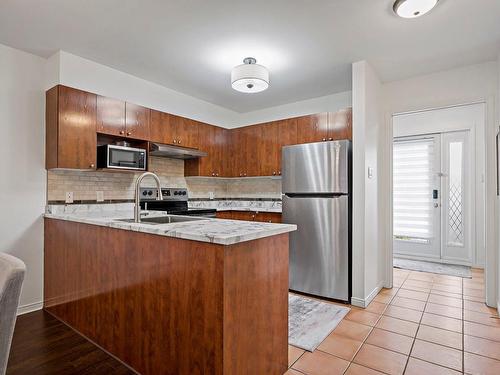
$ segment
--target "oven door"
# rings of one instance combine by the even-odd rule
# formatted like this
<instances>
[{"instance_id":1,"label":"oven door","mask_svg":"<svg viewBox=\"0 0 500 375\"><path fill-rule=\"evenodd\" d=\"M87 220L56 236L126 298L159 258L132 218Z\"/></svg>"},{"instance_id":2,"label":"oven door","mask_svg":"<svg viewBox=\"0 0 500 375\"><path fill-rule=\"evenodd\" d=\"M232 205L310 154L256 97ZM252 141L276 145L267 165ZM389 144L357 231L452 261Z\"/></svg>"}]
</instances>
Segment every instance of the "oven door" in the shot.
<instances>
[{"instance_id":1,"label":"oven door","mask_svg":"<svg viewBox=\"0 0 500 375\"><path fill-rule=\"evenodd\" d=\"M136 170L146 170L146 150L142 149L126 147L121 146L109 145L108 148L107 167L110 168L133 169Z\"/></svg>"}]
</instances>

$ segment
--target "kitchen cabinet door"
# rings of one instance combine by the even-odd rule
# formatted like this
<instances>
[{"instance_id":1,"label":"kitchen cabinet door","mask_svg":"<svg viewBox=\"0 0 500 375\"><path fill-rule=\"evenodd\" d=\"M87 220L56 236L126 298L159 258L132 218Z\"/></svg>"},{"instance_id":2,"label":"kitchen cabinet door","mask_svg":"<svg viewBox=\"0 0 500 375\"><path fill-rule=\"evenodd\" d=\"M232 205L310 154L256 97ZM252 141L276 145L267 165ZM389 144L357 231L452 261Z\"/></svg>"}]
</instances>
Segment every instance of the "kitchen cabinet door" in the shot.
<instances>
[{"instance_id":1,"label":"kitchen cabinet door","mask_svg":"<svg viewBox=\"0 0 500 375\"><path fill-rule=\"evenodd\" d=\"M173 128L171 124L170 118L171 116L167 113L162 112L154 110L150 110L150 141L165 144L173 144Z\"/></svg>"},{"instance_id":2,"label":"kitchen cabinet door","mask_svg":"<svg viewBox=\"0 0 500 375\"><path fill-rule=\"evenodd\" d=\"M267 212L257 212L255 218L255 220L260 222L277 223L281 223L282 221L281 217L282 217L281 213Z\"/></svg>"},{"instance_id":3,"label":"kitchen cabinet door","mask_svg":"<svg viewBox=\"0 0 500 375\"><path fill-rule=\"evenodd\" d=\"M249 211L232 211L232 219L235 220L254 221L256 217L256 216L255 212Z\"/></svg>"},{"instance_id":4,"label":"kitchen cabinet door","mask_svg":"<svg viewBox=\"0 0 500 375\"><path fill-rule=\"evenodd\" d=\"M230 156L227 154L228 130L223 128L218 127L214 127L214 145L213 152L214 156L212 159L212 167L214 171L218 177L224 177L228 176L227 156Z\"/></svg>"},{"instance_id":5,"label":"kitchen cabinet door","mask_svg":"<svg viewBox=\"0 0 500 375\"><path fill-rule=\"evenodd\" d=\"M125 115L126 131L125 135L131 138L143 140L149 140L150 134L150 109L134 104L130 103L126 103L125 108Z\"/></svg>"},{"instance_id":6,"label":"kitchen cabinet door","mask_svg":"<svg viewBox=\"0 0 500 375\"><path fill-rule=\"evenodd\" d=\"M260 162L263 154L261 153L264 151L262 143L262 126L249 126L244 128L243 130L244 153L240 155L244 158L243 163L244 167L244 177L248 177L259 176L261 171Z\"/></svg>"},{"instance_id":7,"label":"kitchen cabinet door","mask_svg":"<svg viewBox=\"0 0 500 375\"><path fill-rule=\"evenodd\" d=\"M46 96L46 168L85 169L96 169L97 148L96 117L97 95L64 86L59 85L47 91Z\"/></svg>"},{"instance_id":8,"label":"kitchen cabinet door","mask_svg":"<svg viewBox=\"0 0 500 375\"><path fill-rule=\"evenodd\" d=\"M197 149L199 145L198 122L197 121L178 116L174 116L174 128L176 143L179 146Z\"/></svg>"},{"instance_id":9,"label":"kitchen cabinet door","mask_svg":"<svg viewBox=\"0 0 500 375\"><path fill-rule=\"evenodd\" d=\"M119 136L125 136L126 129L125 120L125 102L117 99L109 98L102 96L97 96L97 132L110 135Z\"/></svg>"},{"instance_id":10,"label":"kitchen cabinet door","mask_svg":"<svg viewBox=\"0 0 500 375\"><path fill-rule=\"evenodd\" d=\"M189 159L185 161L185 176L200 176L215 177L216 175L215 168L217 164L217 151L215 145L215 127L204 123L198 123L197 126L198 133L200 140L198 147L200 150L206 152L208 155L204 157L193 159Z\"/></svg>"},{"instance_id":11,"label":"kitchen cabinet door","mask_svg":"<svg viewBox=\"0 0 500 375\"><path fill-rule=\"evenodd\" d=\"M347 139L352 140L352 108L348 108L332 113L328 113L328 140L342 140Z\"/></svg>"},{"instance_id":12,"label":"kitchen cabinet door","mask_svg":"<svg viewBox=\"0 0 500 375\"><path fill-rule=\"evenodd\" d=\"M285 146L297 144L297 124L298 122L296 118L281 120L277 122L278 124L278 130L277 153L277 175L281 175L281 170L282 148Z\"/></svg>"},{"instance_id":13,"label":"kitchen cabinet door","mask_svg":"<svg viewBox=\"0 0 500 375\"><path fill-rule=\"evenodd\" d=\"M232 219L233 217L232 211L217 211L216 214L216 218L223 219Z\"/></svg>"},{"instance_id":14,"label":"kitchen cabinet door","mask_svg":"<svg viewBox=\"0 0 500 375\"><path fill-rule=\"evenodd\" d=\"M325 141L328 139L328 113L324 112L326 113L322 113L305 116L300 117L296 119L297 123L297 144Z\"/></svg>"},{"instance_id":15,"label":"kitchen cabinet door","mask_svg":"<svg viewBox=\"0 0 500 375\"><path fill-rule=\"evenodd\" d=\"M259 176L276 176L279 170L278 163L278 154L280 153L279 134L279 121L277 121L259 125L261 137L257 142L258 144L258 151L256 155L259 160Z\"/></svg>"}]
</instances>

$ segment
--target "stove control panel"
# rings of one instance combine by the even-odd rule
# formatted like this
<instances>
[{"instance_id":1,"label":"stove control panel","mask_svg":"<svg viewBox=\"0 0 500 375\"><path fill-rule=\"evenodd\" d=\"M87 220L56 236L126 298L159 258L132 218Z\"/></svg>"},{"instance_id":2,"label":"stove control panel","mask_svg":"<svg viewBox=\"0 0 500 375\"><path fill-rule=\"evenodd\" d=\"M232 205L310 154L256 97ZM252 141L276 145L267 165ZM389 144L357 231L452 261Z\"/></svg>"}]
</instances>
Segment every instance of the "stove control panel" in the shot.
<instances>
[{"instance_id":1,"label":"stove control panel","mask_svg":"<svg viewBox=\"0 0 500 375\"><path fill-rule=\"evenodd\" d=\"M188 196L187 189L183 188L162 188L161 190L163 199L165 200L184 201L188 201ZM157 188L140 188L140 197L141 201L152 200L156 200L158 195Z\"/></svg>"}]
</instances>

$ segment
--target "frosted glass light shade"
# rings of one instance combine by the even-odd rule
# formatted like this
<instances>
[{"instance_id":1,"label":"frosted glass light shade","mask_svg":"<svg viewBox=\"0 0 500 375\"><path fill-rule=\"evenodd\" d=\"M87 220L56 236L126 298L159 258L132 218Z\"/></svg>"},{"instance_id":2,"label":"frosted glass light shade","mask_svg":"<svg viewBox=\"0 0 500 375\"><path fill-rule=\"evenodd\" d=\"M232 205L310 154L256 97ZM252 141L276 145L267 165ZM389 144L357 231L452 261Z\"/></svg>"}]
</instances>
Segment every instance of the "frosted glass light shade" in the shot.
<instances>
[{"instance_id":1,"label":"frosted glass light shade","mask_svg":"<svg viewBox=\"0 0 500 375\"><path fill-rule=\"evenodd\" d=\"M266 90L269 86L269 72L264 66L254 63L244 63L246 64L239 65L233 68L231 75L231 80L232 88L238 91L246 93L257 93Z\"/></svg>"},{"instance_id":2,"label":"frosted glass light shade","mask_svg":"<svg viewBox=\"0 0 500 375\"><path fill-rule=\"evenodd\" d=\"M393 7L395 13L399 16L403 18L414 18L419 17L427 13L434 8L437 4L439 0L396 0Z\"/></svg>"}]
</instances>

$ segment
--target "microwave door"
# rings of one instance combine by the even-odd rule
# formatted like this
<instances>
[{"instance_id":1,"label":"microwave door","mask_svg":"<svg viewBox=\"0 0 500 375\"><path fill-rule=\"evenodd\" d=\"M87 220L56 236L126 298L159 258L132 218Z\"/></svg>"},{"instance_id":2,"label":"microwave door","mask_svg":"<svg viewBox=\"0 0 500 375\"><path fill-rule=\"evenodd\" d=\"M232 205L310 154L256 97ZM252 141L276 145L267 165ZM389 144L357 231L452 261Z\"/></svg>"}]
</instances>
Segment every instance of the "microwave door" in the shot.
<instances>
[{"instance_id":1,"label":"microwave door","mask_svg":"<svg viewBox=\"0 0 500 375\"><path fill-rule=\"evenodd\" d=\"M108 163L108 167L120 168L135 169L145 169L145 153L143 150L131 149L118 148L110 147L109 150Z\"/></svg>"}]
</instances>

